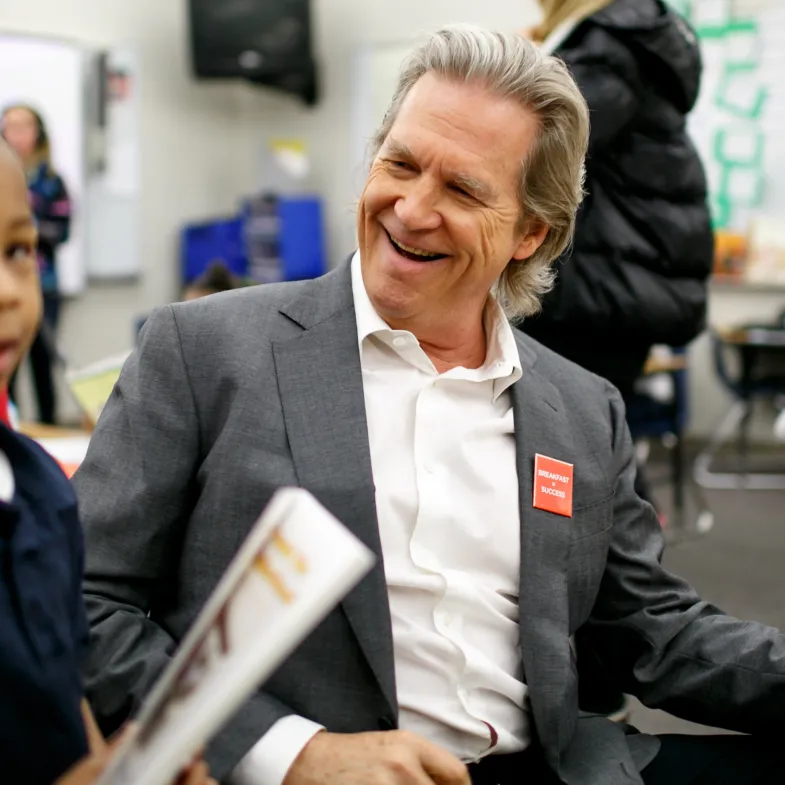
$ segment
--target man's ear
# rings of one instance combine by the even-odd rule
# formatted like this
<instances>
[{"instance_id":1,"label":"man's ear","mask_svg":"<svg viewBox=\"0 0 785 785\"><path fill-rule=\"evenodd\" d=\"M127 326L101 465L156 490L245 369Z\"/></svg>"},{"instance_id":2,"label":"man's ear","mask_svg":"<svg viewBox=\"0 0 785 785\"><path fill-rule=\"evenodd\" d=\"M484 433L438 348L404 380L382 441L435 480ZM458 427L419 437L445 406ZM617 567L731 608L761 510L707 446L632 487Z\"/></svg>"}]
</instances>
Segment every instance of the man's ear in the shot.
<instances>
[{"instance_id":1,"label":"man's ear","mask_svg":"<svg viewBox=\"0 0 785 785\"><path fill-rule=\"evenodd\" d=\"M525 232L520 238L519 243L513 254L514 260L521 261L531 257L544 241L548 233L549 229L545 224L539 223L528 225Z\"/></svg>"}]
</instances>

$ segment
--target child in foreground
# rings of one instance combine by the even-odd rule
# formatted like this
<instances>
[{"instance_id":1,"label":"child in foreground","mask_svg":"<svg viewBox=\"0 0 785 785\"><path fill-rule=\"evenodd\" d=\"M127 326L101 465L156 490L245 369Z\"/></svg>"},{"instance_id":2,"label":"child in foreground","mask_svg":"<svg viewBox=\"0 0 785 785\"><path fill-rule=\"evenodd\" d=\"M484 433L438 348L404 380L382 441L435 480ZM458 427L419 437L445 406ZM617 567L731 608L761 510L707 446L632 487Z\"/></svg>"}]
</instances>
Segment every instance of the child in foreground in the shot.
<instances>
[{"instance_id":1,"label":"child in foreground","mask_svg":"<svg viewBox=\"0 0 785 785\"><path fill-rule=\"evenodd\" d=\"M0 756L4 781L34 785L87 785L96 782L111 758L114 746L105 744L82 694L81 663L88 645L88 628L81 596L83 546L75 496L71 486L54 461L40 447L0 423ZM41 319L42 301L36 258L37 232L30 209L25 179L19 162L9 148L0 141L0 391L4 389L35 336ZM179 781L183 785L210 785L205 764L199 761L188 768Z\"/></svg>"}]
</instances>

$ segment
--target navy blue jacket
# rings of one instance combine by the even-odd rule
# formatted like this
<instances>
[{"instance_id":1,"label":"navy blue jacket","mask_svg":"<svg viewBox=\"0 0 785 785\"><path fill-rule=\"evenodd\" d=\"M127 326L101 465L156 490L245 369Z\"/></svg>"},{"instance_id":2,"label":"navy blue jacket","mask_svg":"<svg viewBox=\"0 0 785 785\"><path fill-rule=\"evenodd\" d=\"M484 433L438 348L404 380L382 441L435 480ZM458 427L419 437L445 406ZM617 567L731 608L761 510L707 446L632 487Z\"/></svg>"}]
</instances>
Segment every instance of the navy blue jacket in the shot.
<instances>
[{"instance_id":1,"label":"navy blue jacket","mask_svg":"<svg viewBox=\"0 0 785 785\"><path fill-rule=\"evenodd\" d=\"M87 648L88 630L82 598L83 545L75 494L59 467L38 445L0 425L0 448L11 461L16 489L12 502L0 502L0 768L2 781L32 785L50 785L89 750L79 707L82 696L81 662Z\"/></svg>"}]
</instances>

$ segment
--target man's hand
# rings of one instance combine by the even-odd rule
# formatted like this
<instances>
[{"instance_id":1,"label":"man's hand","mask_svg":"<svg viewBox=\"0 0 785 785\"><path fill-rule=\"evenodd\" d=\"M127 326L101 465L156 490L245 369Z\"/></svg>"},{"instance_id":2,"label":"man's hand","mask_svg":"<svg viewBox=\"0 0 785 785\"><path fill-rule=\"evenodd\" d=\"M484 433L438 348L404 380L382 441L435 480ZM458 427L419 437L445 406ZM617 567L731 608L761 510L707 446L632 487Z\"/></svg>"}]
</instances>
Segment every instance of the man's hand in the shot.
<instances>
[{"instance_id":1,"label":"man's hand","mask_svg":"<svg viewBox=\"0 0 785 785\"><path fill-rule=\"evenodd\" d=\"M352 734L319 733L307 744L288 772L283 785L471 785L467 767L449 752L407 731L390 731Z\"/></svg>"}]
</instances>

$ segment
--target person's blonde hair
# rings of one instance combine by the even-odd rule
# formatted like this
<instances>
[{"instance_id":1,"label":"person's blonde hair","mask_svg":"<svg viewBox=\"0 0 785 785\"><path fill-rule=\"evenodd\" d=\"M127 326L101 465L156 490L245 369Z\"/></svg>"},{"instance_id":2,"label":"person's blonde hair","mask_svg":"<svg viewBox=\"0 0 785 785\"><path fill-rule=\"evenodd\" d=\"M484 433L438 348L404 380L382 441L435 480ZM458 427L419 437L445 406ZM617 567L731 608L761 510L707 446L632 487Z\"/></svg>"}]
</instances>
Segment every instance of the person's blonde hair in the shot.
<instances>
[{"instance_id":1,"label":"person's blonde hair","mask_svg":"<svg viewBox=\"0 0 785 785\"><path fill-rule=\"evenodd\" d=\"M395 92L381 126L371 141L371 153L375 157L383 145L410 90L425 73L432 72L447 79L485 84L490 91L519 102L537 117L539 124L537 137L526 159L522 161L519 191L520 219L519 230L529 232L543 225L549 228L545 240L530 258L509 263L497 284L497 294L510 316L525 317L538 312L543 295L552 287L555 275L551 265L570 244L574 230L576 213L583 197L584 165L589 133L589 108L563 62L540 52L536 46L517 34L495 32L468 25L454 25L438 30L413 51L403 63Z\"/></svg>"},{"instance_id":2,"label":"person's blonde hair","mask_svg":"<svg viewBox=\"0 0 785 785\"><path fill-rule=\"evenodd\" d=\"M535 41L541 42L548 38L560 25L570 20L581 20L586 18L609 5L614 0L537 0L543 13L543 20L532 30L532 36Z\"/></svg>"}]
</instances>

